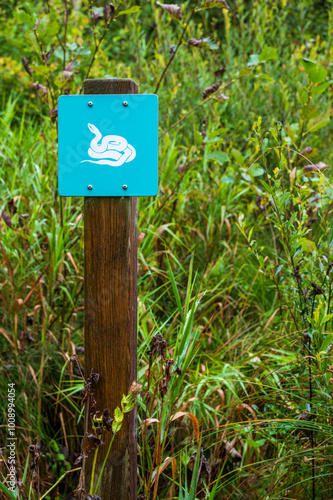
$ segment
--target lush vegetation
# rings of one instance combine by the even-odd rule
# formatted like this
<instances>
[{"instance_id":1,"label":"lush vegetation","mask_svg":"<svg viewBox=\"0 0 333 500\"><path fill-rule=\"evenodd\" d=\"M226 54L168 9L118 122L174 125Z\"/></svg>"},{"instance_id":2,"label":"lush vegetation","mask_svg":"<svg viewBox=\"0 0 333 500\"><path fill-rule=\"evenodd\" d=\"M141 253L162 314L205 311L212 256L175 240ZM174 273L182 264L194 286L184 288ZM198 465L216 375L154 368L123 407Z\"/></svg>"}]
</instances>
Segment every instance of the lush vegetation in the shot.
<instances>
[{"instance_id":1,"label":"lush vegetation","mask_svg":"<svg viewBox=\"0 0 333 500\"><path fill-rule=\"evenodd\" d=\"M59 198L57 191L57 96L79 92L85 77L124 77L137 80L141 93L158 93L160 105L160 195L139 200L139 255L138 382L144 386L138 401L138 497L142 499L328 499L332 497L333 395L332 229L331 116L333 9L330 1L242 0L184 1L171 8L153 1L122 0L103 8L104 3L60 0L21 2L11 0L1 5L1 135L0 139L1 179L0 304L1 394L7 395L7 383L16 383L17 450L19 462L16 494L8 491L6 460L7 450L3 449L0 487L5 498L72 498L80 476L76 465L83 433L82 380L74 355L83 367L83 239L82 198ZM3 397L1 434L6 447L7 401Z\"/></svg>"}]
</instances>

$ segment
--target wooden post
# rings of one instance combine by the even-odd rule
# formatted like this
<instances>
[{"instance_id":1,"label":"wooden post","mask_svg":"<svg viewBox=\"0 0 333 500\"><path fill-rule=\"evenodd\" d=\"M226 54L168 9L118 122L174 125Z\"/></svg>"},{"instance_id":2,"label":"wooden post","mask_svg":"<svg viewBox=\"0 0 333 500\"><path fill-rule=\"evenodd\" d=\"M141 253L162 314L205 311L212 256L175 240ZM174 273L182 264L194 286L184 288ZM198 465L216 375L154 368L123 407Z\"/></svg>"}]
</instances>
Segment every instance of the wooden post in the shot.
<instances>
[{"instance_id":1,"label":"wooden post","mask_svg":"<svg viewBox=\"0 0 333 500\"><path fill-rule=\"evenodd\" d=\"M116 406L120 406L123 394L127 394L131 384L137 378L137 197L86 197L84 204L85 302L85 375L88 376L92 367L100 376L96 394L97 410L110 409L112 414ZM126 415L121 430L115 438L97 493L104 500L137 500L137 463L136 410ZM132 79L97 79L84 81L84 94L138 94L138 85ZM107 451L111 437L111 432L105 432L102 437L104 444L99 449L95 472L95 485ZM89 490L93 457L91 452L86 462L85 484L87 493Z\"/></svg>"}]
</instances>

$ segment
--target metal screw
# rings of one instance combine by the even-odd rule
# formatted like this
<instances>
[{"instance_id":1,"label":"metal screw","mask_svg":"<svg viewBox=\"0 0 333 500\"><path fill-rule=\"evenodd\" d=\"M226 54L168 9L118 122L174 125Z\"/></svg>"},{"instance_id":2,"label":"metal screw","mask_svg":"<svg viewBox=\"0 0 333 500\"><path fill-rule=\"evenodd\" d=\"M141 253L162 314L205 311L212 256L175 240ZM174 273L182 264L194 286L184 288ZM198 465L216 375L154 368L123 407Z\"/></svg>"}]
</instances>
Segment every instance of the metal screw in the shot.
<instances>
[{"instance_id":1,"label":"metal screw","mask_svg":"<svg viewBox=\"0 0 333 500\"><path fill-rule=\"evenodd\" d=\"M89 101L88 104L89 107L92 107L93 106L93 102Z\"/></svg>"},{"instance_id":2,"label":"metal screw","mask_svg":"<svg viewBox=\"0 0 333 500\"><path fill-rule=\"evenodd\" d=\"M122 186L124 190L127 190L128 186L125 184Z\"/></svg>"},{"instance_id":3,"label":"metal screw","mask_svg":"<svg viewBox=\"0 0 333 500\"><path fill-rule=\"evenodd\" d=\"M91 190L93 189L93 186L92 185L88 185L88 189Z\"/></svg>"},{"instance_id":4,"label":"metal screw","mask_svg":"<svg viewBox=\"0 0 333 500\"><path fill-rule=\"evenodd\" d=\"M123 104L124 107L127 107L128 106L128 102L126 101L124 101Z\"/></svg>"}]
</instances>

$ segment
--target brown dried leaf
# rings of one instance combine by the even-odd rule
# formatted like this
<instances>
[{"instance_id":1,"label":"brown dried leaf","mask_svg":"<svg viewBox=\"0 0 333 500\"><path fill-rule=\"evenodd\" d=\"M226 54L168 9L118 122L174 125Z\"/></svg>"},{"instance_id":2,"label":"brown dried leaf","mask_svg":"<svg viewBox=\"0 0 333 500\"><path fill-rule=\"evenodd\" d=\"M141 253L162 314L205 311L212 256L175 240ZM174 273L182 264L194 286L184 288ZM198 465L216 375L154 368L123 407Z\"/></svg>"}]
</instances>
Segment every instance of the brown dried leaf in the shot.
<instances>
[{"instance_id":1,"label":"brown dried leaf","mask_svg":"<svg viewBox=\"0 0 333 500\"><path fill-rule=\"evenodd\" d=\"M30 214L20 214L19 216L19 220L18 218L20 226L23 227L24 225L24 219L30 216L28 215Z\"/></svg>"},{"instance_id":2,"label":"brown dried leaf","mask_svg":"<svg viewBox=\"0 0 333 500\"><path fill-rule=\"evenodd\" d=\"M168 226L167 224L164 224L162 225L158 228L156 230L156 234L159 236L161 236L165 230L166 230Z\"/></svg>"},{"instance_id":3,"label":"brown dried leaf","mask_svg":"<svg viewBox=\"0 0 333 500\"><path fill-rule=\"evenodd\" d=\"M17 208L15 204L15 200L13 197L7 204L8 209L11 214L15 214L17 212Z\"/></svg>"},{"instance_id":4,"label":"brown dried leaf","mask_svg":"<svg viewBox=\"0 0 333 500\"><path fill-rule=\"evenodd\" d=\"M209 480L209 478L211 473L211 469L209 464L203 453L203 448L201 448L200 457L198 476L198 479L203 476L207 479ZM188 465L188 466L191 472L193 472L196 459L197 455L197 451L191 455Z\"/></svg>"},{"instance_id":5,"label":"brown dried leaf","mask_svg":"<svg viewBox=\"0 0 333 500\"><path fill-rule=\"evenodd\" d=\"M167 345L161 334L156 334L152 339L150 344L150 348L149 355L151 359L154 355L161 355L164 359L166 356L166 351Z\"/></svg>"},{"instance_id":6,"label":"brown dried leaf","mask_svg":"<svg viewBox=\"0 0 333 500\"><path fill-rule=\"evenodd\" d=\"M11 218L7 212L3 211L2 210L2 214L1 214L4 221L8 227L12 228L13 226L13 224Z\"/></svg>"},{"instance_id":7,"label":"brown dried leaf","mask_svg":"<svg viewBox=\"0 0 333 500\"><path fill-rule=\"evenodd\" d=\"M113 3L108 4L110 5L105 5L103 9L104 18L107 24L108 23L112 20L115 10Z\"/></svg>"},{"instance_id":8,"label":"brown dried leaf","mask_svg":"<svg viewBox=\"0 0 333 500\"><path fill-rule=\"evenodd\" d=\"M32 71L29 65L28 59L26 59L26 58L22 56L21 58L21 62L22 62L24 68L31 77L32 75Z\"/></svg>"},{"instance_id":9,"label":"brown dried leaf","mask_svg":"<svg viewBox=\"0 0 333 500\"><path fill-rule=\"evenodd\" d=\"M323 162L319 162L318 164L313 164L305 165L304 168L305 171L308 172L316 171L320 170L324 170L330 167L329 166Z\"/></svg>"},{"instance_id":10,"label":"brown dried leaf","mask_svg":"<svg viewBox=\"0 0 333 500\"><path fill-rule=\"evenodd\" d=\"M206 88L203 93L203 99L205 99L213 93L220 87L221 83L221 81L217 81L217 82Z\"/></svg>"},{"instance_id":11,"label":"brown dried leaf","mask_svg":"<svg viewBox=\"0 0 333 500\"><path fill-rule=\"evenodd\" d=\"M203 454L203 449L202 452L202 467L201 471L203 475L209 478L211 472L211 468L208 461L207 460Z\"/></svg>"},{"instance_id":12,"label":"brown dried leaf","mask_svg":"<svg viewBox=\"0 0 333 500\"><path fill-rule=\"evenodd\" d=\"M52 49L48 52L44 53L46 52L43 53L43 57L46 62L48 62L51 57L52 56L54 52L54 48Z\"/></svg>"},{"instance_id":13,"label":"brown dried leaf","mask_svg":"<svg viewBox=\"0 0 333 500\"><path fill-rule=\"evenodd\" d=\"M181 9L177 4L162 4L159 2L157 2L157 6L158 5L164 10L170 14L176 19L180 19L182 18Z\"/></svg>"},{"instance_id":14,"label":"brown dried leaf","mask_svg":"<svg viewBox=\"0 0 333 500\"><path fill-rule=\"evenodd\" d=\"M218 95L217 98L218 99L222 101L227 101L231 98L227 96L223 93L222 93Z\"/></svg>"},{"instance_id":15,"label":"brown dried leaf","mask_svg":"<svg viewBox=\"0 0 333 500\"><path fill-rule=\"evenodd\" d=\"M233 447L233 442L226 442L225 445L225 450L228 455L233 459L240 460L242 459L242 455Z\"/></svg>"},{"instance_id":16,"label":"brown dried leaf","mask_svg":"<svg viewBox=\"0 0 333 500\"><path fill-rule=\"evenodd\" d=\"M312 147L308 146L306 146L301 152L301 154L305 156L312 153L313 149Z\"/></svg>"},{"instance_id":17,"label":"brown dried leaf","mask_svg":"<svg viewBox=\"0 0 333 500\"><path fill-rule=\"evenodd\" d=\"M159 477L169 464L177 460L175 458L167 457L166 457L163 463L158 468L154 470L152 475L151 486L155 483L156 479Z\"/></svg>"},{"instance_id":18,"label":"brown dried leaf","mask_svg":"<svg viewBox=\"0 0 333 500\"><path fill-rule=\"evenodd\" d=\"M159 420L155 418L147 418L147 419L142 421L142 424L146 427L147 427L153 423L159 423Z\"/></svg>"},{"instance_id":19,"label":"brown dried leaf","mask_svg":"<svg viewBox=\"0 0 333 500\"><path fill-rule=\"evenodd\" d=\"M142 389L142 385L137 382L138 381L133 381L130 387L129 391L129 395L133 396L133 397L137 398L137 396L141 393Z\"/></svg>"},{"instance_id":20,"label":"brown dried leaf","mask_svg":"<svg viewBox=\"0 0 333 500\"><path fill-rule=\"evenodd\" d=\"M140 233L137 238L137 244L140 244L143 240L145 236L145 233L144 232L140 232Z\"/></svg>"},{"instance_id":21,"label":"brown dried leaf","mask_svg":"<svg viewBox=\"0 0 333 500\"><path fill-rule=\"evenodd\" d=\"M93 11L92 14L92 21L93 27L95 27L99 21L99 20L103 19L103 14L101 12L97 11Z\"/></svg>"},{"instance_id":22,"label":"brown dried leaf","mask_svg":"<svg viewBox=\"0 0 333 500\"><path fill-rule=\"evenodd\" d=\"M22 331L20 335L20 340L23 342L27 342L29 344L35 340L29 331Z\"/></svg>"},{"instance_id":23,"label":"brown dried leaf","mask_svg":"<svg viewBox=\"0 0 333 500\"><path fill-rule=\"evenodd\" d=\"M260 209L258 210L264 211L265 208L263 204L262 203L262 199L260 195L258 194L256 198L256 201L255 202L257 206Z\"/></svg>"},{"instance_id":24,"label":"brown dried leaf","mask_svg":"<svg viewBox=\"0 0 333 500\"><path fill-rule=\"evenodd\" d=\"M195 46L199 46L203 43L203 39L199 39L193 38L188 41L189 44Z\"/></svg>"},{"instance_id":25,"label":"brown dried leaf","mask_svg":"<svg viewBox=\"0 0 333 500\"><path fill-rule=\"evenodd\" d=\"M104 444L98 437L93 434L86 433L82 440L81 447L82 452L86 457L98 447Z\"/></svg>"},{"instance_id":26,"label":"brown dried leaf","mask_svg":"<svg viewBox=\"0 0 333 500\"><path fill-rule=\"evenodd\" d=\"M183 163L177 167L177 170L179 174L182 174L185 169L186 165L186 163Z\"/></svg>"},{"instance_id":27,"label":"brown dried leaf","mask_svg":"<svg viewBox=\"0 0 333 500\"><path fill-rule=\"evenodd\" d=\"M236 409L241 412L243 410L241 409L248 410L250 412L254 419L257 419L256 414L253 408L247 404L246 403L242 403L238 405L237 404Z\"/></svg>"},{"instance_id":28,"label":"brown dried leaf","mask_svg":"<svg viewBox=\"0 0 333 500\"><path fill-rule=\"evenodd\" d=\"M74 60L70 61L69 61L65 67L65 71L67 71L71 72L73 70Z\"/></svg>"},{"instance_id":29,"label":"brown dried leaf","mask_svg":"<svg viewBox=\"0 0 333 500\"><path fill-rule=\"evenodd\" d=\"M58 109L56 108L51 108L53 109L49 109L49 116L52 118L56 118L58 115Z\"/></svg>"},{"instance_id":30,"label":"brown dried leaf","mask_svg":"<svg viewBox=\"0 0 333 500\"><path fill-rule=\"evenodd\" d=\"M162 397L163 399L167 392L170 380L171 380L171 368L174 363L174 359L168 359L166 360L165 371L165 375L162 379L159 385L159 390Z\"/></svg>"},{"instance_id":31,"label":"brown dried leaf","mask_svg":"<svg viewBox=\"0 0 333 500\"><path fill-rule=\"evenodd\" d=\"M72 71L64 70L62 74L63 75L63 79L67 81L69 81L73 79L73 73Z\"/></svg>"},{"instance_id":32,"label":"brown dried leaf","mask_svg":"<svg viewBox=\"0 0 333 500\"><path fill-rule=\"evenodd\" d=\"M46 87L36 82L34 84L33 82L33 87L41 97L49 95L48 94Z\"/></svg>"},{"instance_id":33,"label":"brown dried leaf","mask_svg":"<svg viewBox=\"0 0 333 500\"><path fill-rule=\"evenodd\" d=\"M81 453L76 459L74 463L74 466L77 467L82 465L83 459L83 454Z\"/></svg>"},{"instance_id":34,"label":"brown dried leaf","mask_svg":"<svg viewBox=\"0 0 333 500\"><path fill-rule=\"evenodd\" d=\"M186 415L190 417L192 421L197 442L199 442L200 438L200 428L199 423L196 417L192 414L188 412L182 412L180 411L173 415L170 420L173 421L177 419L183 418Z\"/></svg>"},{"instance_id":35,"label":"brown dried leaf","mask_svg":"<svg viewBox=\"0 0 333 500\"><path fill-rule=\"evenodd\" d=\"M89 401L89 412L90 416L94 415L96 407L96 401L95 397L96 385L98 383L99 379L99 374L95 372L94 373L92 369L90 374L85 383L85 386L82 392L82 399L81 403L82 407Z\"/></svg>"},{"instance_id":36,"label":"brown dried leaf","mask_svg":"<svg viewBox=\"0 0 333 500\"><path fill-rule=\"evenodd\" d=\"M221 66L221 67L217 69L214 73L215 77L221 76L225 71L225 66Z\"/></svg>"},{"instance_id":37,"label":"brown dried leaf","mask_svg":"<svg viewBox=\"0 0 333 500\"><path fill-rule=\"evenodd\" d=\"M110 416L111 413L109 409L107 408L105 408L102 413L103 425L106 429L106 430L111 431L112 429L112 423L114 419Z\"/></svg>"},{"instance_id":38,"label":"brown dried leaf","mask_svg":"<svg viewBox=\"0 0 333 500\"><path fill-rule=\"evenodd\" d=\"M316 283L312 282L311 285L313 289L310 293L309 296L310 298L311 296L324 295L326 298L325 294L325 291L319 286Z\"/></svg>"}]
</instances>

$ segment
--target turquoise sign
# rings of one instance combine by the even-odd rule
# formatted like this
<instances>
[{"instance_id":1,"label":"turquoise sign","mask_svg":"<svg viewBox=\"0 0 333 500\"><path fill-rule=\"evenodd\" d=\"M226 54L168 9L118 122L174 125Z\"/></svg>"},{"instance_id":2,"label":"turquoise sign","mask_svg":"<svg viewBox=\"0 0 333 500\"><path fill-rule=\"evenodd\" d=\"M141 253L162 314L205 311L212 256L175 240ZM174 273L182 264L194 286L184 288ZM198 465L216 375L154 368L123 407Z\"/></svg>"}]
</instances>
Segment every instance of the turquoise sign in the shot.
<instances>
[{"instance_id":1,"label":"turquoise sign","mask_svg":"<svg viewBox=\"0 0 333 500\"><path fill-rule=\"evenodd\" d=\"M58 101L58 188L61 196L152 196L157 194L158 188L158 99L156 95L137 94L115 95L79 95L61 96Z\"/></svg>"}]
</instances>

